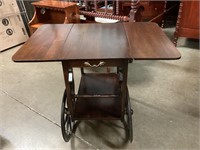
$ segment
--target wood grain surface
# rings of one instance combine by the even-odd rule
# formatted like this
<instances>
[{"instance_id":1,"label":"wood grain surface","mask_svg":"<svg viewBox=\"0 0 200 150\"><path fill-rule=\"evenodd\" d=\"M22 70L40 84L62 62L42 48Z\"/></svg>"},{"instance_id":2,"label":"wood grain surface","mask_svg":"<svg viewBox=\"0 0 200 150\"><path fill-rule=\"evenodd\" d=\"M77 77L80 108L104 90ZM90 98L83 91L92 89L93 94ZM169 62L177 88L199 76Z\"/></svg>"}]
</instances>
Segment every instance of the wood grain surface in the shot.
<instances>
[{"instance_id":1,"label":"wood grain surface","mask_svg":"<svg viewBox=\"0 0 200 150\"><path fill-rule=\"evenodd\" d=\"M61 58L62 60L67 59L117 59L131 59L131 57L128 52L129 47L125 32L124 31L123 26L124 25L116 23L118 24L74 24L74 25L66 42L65 42L63 50L61 54Z\"/></svg>"},{"instance_id":2,"label":"wood grain surface","mask_svg":"<svg viewBox=\"0 0 200 150\"><path fill-rule=\"evenodd\" d=\"M41 1L37 2L33 2L32 5L44 7L50 7L59 8L63 8L63 9L71 6L78 5L76 3L72 2L68 2L62 1L64 2L60 1Z\"/></svg>"},{"instance_id":3,"label":"wood grain surface","mask_svg":"<svg viewBox=\"0 0 200 150\"><path fill-rule=\"evenodd\" d=\"M59 52L63 50L63 46L71 29L73 25L74 24L63 25L61 24L57 25L42 25L30 38L16 53L13 57L12 59L15 61L33 62L36 61L55 61L59 60L59 56L60 54Z\"/></svg>"},{"instance_id":4,"label":"wood grain surface","mask_svg":"<svg viewBox=\"0 0 200 150\"><path fill-rule=\"evenodd\" d=\"M16 53L13 57L13 61L20 62L30 62L51 61L76 60L80 60L113 59L160 59L158 60L167 59L179 59L181 56L176 48L161 29L160 27L153 23L116 23L114 24L64 24L44 25L40 27L20 49Z\"/></svg>"},{"instance_id":5,"label":"wood grain surface","mask_svg":"<svg viewBox=\"0 0 200 150\"><path fill-rule=\"evenodd\" d=\"M155 23L145 23L139 22L141 23L124 23L123 22L130 48L130 55L135 59L154 59L152 60L158 59L162 60L163 59L179 59L181 56L179 52L173 44L158 25Z\"/></svg>"}]
</instances>

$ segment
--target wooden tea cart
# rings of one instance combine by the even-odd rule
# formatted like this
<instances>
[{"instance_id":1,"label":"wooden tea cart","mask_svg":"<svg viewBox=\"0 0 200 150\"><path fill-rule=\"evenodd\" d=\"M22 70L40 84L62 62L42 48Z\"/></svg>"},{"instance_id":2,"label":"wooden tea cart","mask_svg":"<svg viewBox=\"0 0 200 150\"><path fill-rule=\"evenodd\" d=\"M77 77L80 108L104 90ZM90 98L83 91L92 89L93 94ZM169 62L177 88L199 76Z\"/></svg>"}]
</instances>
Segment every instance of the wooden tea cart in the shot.
<instances>
[{"instance_id":1,"label":"wooden tea cart","mask_svg":"<svg viewBox=\"0 0 200 150\"><path fill-rule=\"evenodd\" d=\"M15 54L12 59L16 62L43 62L58 61L62 62L65 84L66 89L64 91L61 112L61 124L62 134L65 141L69 141L75 125L76 121L83 120L99 120L114 119L123 121L130 141L133 141L132 116L133 110L132 112L127 85L127 81L128 65L133 59L138 60L152 59L153 60L163 60L178 59L182 56L156 23L117 23L115 24L70 24L64 25L62 24L46 25L41 26L19 50ZM87 67L91 68L106 67L115 67L117 72L93 73L86 73L84 69ZM76 94L75 89L73 68L81 68L81 78L78 92Z\"/></svg>"}]
</instances>

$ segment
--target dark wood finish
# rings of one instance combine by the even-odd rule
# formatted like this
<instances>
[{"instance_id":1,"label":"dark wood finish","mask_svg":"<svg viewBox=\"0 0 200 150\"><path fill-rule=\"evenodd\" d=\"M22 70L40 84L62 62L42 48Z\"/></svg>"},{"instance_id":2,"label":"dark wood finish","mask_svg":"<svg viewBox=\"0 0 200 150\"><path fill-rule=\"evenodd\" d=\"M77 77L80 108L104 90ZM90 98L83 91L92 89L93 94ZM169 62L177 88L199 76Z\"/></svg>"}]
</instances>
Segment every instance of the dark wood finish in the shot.
<instances>
[{"instance_id":1,"label":"dark wood finish","mask_svg":"<svg viewBox=\"0 0 200 150\"><path fill-rule=\"evenodd\" d=\"M147 21L155 22L161 24L163 19L164 12L166 11L166 1L159 1L143 0L139 0L137 5L136 6L136 11L138 11L138 12L135 16L135 20L139 22L149 22ZM131 2L129 1L122 1L120 2L119 13L121 15L128 15L130 13L131 7Z\"/></svg>"},{"instance_id":2,"label":"dark wood finish","mask_svg":"<svg viewBox=\"0 0 200 150\"><path fill-rule=\"evenodd\" d=\"M71 67L91 67L85 64L86 62L92 65L97 65L101 62L105 62L100 66L105 66L105 65L109 67L114 67L116 66L123 67L123 61L119 61L119 60L115 62L115 61L112 60L114 59L105 59L107 60L103 59L99 60L97 59L93 60L89 59L88 60L82 59L84 60L78 60L74 61L70 60L68 62L68 66Z\"/></svg>"},{"instance_id":3,"label":"dark wood finish","mask_svg":"<svg viewBox=\"0 0 200 150\"><path fill-rule=\"evenodd\" d=\"M44 25L39 28L27 41L13 57L13 60L16 61L26 61L24 62L30 61L34 62L35 61L53 61L59 60L60 52L61 51L63 50L63 46L71 29L73 25L71 24L63 25L61 24L57 25L53 24L55 25Z\"/></svg>"},{"instance_id":4,"label":"dark wood finish","mask_svg":"<svg viewBox=\"0 0 200 150\"><path fill-rule=\"evenodd\" d=\"M75 108L75 112L74 116L75 118L84 119L92 119L113 118L117 119L121 118L121 102L120 104L121 98L121 90L119 82L118 75L114 73L110 74L105 73L107 74L83 74L81 80L78 93L79 96L76 102ZM113 96L116 95L115 97Z\"/></svg>"},{"instance_id":5,"label":"dark wood finish","mask_svg":"<svg viewBox=\"0 0 200 150\"><path fill-rule=\"evenodd\" d=\"M68 24L64 25L45 25L38 31L27 41L24 46L28 49L21 48L20 52L13 57L14 60L30 61L30 59L33 61L47 61L47 57L50 57L49 61L66 60L72 60L77 59L75 60L92 59L119 59L117 58L128 59L126 58L133 59L129 55L127 49L129 48L125 33L122 24L79 24L69 25ZM50 38L49 40L46 40L46 36ZM57 46L58 41L61 45ZM64 38L59 38L60 35ZM46 30L49 33L45 33ZM70 29L70 34L68 33ZM109 41L112 39L112 42ZM32 49L36 49L35 51ZM29 51L26 50L29 49Z\"/></svg>"},{"instance_id":6,"label":"dark wood finish","mask_svg":"<svg viewBox=\"0 0 200 150\"><path fill-rule=\"evenodd\" d=\"M148 21L155 22L161 24L163 20L163 15L166 10L166 1L142 1L141 0L139 8L140 7L144 8L143 9L143 11L141 13L142 16L141 21Z\"/></svg>"},{"instance_id":7,"label":"dark wood finish","mask_svg":"<svg viewBox=\"0 0 200 150\"><path fill-rule=\"evenodd\" d=\"M61 61L62 63L65 86L65 90L63 98L61 117L61 127L63 136L65 141L69 141L72 132L67 132L65 127L70 125L77 120L85 119L90 120L114 119L121 120L125 125L129 134L129 140L132 141L132 125L131 112L127 83L128 63L132 58L141 59L175 59L180 58L180 54L174 46L158 26L158 25L151 23L119 23L115 24L83 24L51 25L45 25L39 28L31 37L20 49L13 57L12 59L17 62ZM84 67L89 67L93 68L100 67L109 67L112 66L117 67L116 73L93 74L85 73L83 70ZM75 93L75 87L73 71L73 67L80 67L82 73L78 93ZM124 119L127 113L128 119ZM68 119L64 119L65 115ZM45 40L47 36L49 39Z\"/></svg>"},{"instance_id":8,"label":"dark wood finish","mask_svg":"<svg viewBox=\"0 0 200 150\"><path fill-rule=\"evenodd\" d=\"M157 24L153 23L124 23L124 27L126 32L129 43L130 49L130 55L135 59L178 59L182 56L180 54L169 39Z\"/></svg>"},{"instance_id":9,"label":"dark wood finish","mask_svg":"<svg viewBox=\"0 0 200 150\"><path fill-rule=\"evenodd\" d=\"M67 104L73 118L76 119L122 119L124 112L124 107L126 100L126 91L127 77L128 59L117 59L113 60L99 60L104 62L103 64L97 67L108 67L112 66L116 67L120 67L122 71L121 72L111 73L83 73L81 79L78 92L76 95L75 90L73 76L69 82L69 72L73 73L73 68L78 67L87 67L89 66L83 62L91 63L89 64L93 65L99 62L96 60L82 61L76 60L70 60L62 61L63 70L65 81L67 96L68 99ZM109 110L114 106L113 110ZM107 114L106 116L106 112L110 112Z\"/></svg>"},{"instance_id":10,"label":"dark wood finish","mask_svg":"<svg viewBox=\"0 0 200 150\"><path fill-rule=\"evenodd\" d=\"M119 80L117 74L113 73L110 73L108 76L107 73L95 74L96 73L90 74L89 73L84 75L83 75L81 79L81 82L78 93L80 95L100 95L104 94L109 95L120 95L120 89ZM101 87L103 88L98 88Z\"/></svg>"},{"instance_id":11,"label":"dark wood finish","mask_svg":"<svg viewBox=\"0 0 200 150\"><path fill-rule=\"evenodd\" d=\"M126 39L126 35L123 28L123 26L120 22L120 24L80 24L74 24L74 25L67 40L64 45L64 49L61 53L62 58L61 59L93 59L120 59L118 58L127 59L131 59L130 55L127 52L128 47L129 49L128 43Z\"/></svg>"},{"instance_id":12,"label":"dark wood finish","mask_svg":"<svg viewBox=\"0 0 200 150\"><path fill-rule=\"evenodd\" d=\"M180 54L168 38L160 28L156 24L152 23L119 23L115 24L81 24L51 25L45 25L40 28L20 49L13 57L14 61L22 62L27 61L52 61L75 60L89 60L100 59L98 60L107 59L172 59L176 59L180 58ZM48 40L45 39L48 37Z\"/></svg>"},{"instance_id":13,"label":"dark wood finish","mask_svg":"<svg viewBox=\"0 0 200 150\"><path fill-rule=\"evenodd\" d=\"M120 98L78 98L76 103L74 115L74 119L85 119L89 120L108 119L120 119L121 117L121 107ZM101 88L100 86L99 88Z\"/></svg>"},{"instance_id":14,"label":"dark wood finish","mask_svg":"<svg viewBox=\"0 0 200 150\"><path fill-rule=\"evenodd\" d=\"M179 36L180 37L184 37L188 38L199 39L199 1L194 0L192 1L181 1L179 9L179 13L176 28L176 30L174 34L174 44L176 45Z\"/></svg>"},{"instance_id":15,"label":"dark wood finish","mask_svg":"<svg viewBox=\"0 0 200 150\"><path fill-rule=\"evenodd\" d=\"M38 28L42 25L45 24L57 24L76 23L80 22L79 13L79 9L76 3L70 2L58 1L54 1L48 0L50 1L45 0L47 1L41 1L32 3L33 7L34 5L35 12L34 10L34 15L32 19L29 23L29 27L31 34Z\"/></svg>"}]
</instances>

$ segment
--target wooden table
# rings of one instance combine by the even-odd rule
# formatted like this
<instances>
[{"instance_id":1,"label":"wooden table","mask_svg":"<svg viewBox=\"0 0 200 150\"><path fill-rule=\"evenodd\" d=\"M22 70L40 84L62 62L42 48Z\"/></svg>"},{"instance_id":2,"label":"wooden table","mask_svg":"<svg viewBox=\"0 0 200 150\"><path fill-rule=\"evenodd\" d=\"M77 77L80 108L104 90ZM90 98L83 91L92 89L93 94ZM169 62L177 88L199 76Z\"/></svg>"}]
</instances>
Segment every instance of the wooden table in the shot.
<instances>
[{"instance_id":1,"label":"wooden table","mask_svg":"<svg viewBox=\"0 0 200 150\"><path fill-rule=\"evenodd\" d=\"M38 62L61 61L62 63L66 89L64 92L61 113L61 124L62 134L65 141L69 141L71 135L74 130L74 124L79 120L85 119L89 120L100 119L117 119L123 121L130 141L133 139L132 128L132 111L130 103L127 85L127 80L128 64L132 59L141 60L151 59L152 60L162 60L179 59L181 56L179 52L159 27L157 24L151 23L117 23L115 24L70 24L64 25L60 24L50 25L45 25L39 28L21 48L15 54L12 59L16 62ZM85 67L95 68L100 67L116 67L117 71L113 73L101 73L97 74L93 73L86 73L84 70ZM78 66L81 70L82 76L78 92L75 93L73 68Z\"/></svg>"}]
</instances>

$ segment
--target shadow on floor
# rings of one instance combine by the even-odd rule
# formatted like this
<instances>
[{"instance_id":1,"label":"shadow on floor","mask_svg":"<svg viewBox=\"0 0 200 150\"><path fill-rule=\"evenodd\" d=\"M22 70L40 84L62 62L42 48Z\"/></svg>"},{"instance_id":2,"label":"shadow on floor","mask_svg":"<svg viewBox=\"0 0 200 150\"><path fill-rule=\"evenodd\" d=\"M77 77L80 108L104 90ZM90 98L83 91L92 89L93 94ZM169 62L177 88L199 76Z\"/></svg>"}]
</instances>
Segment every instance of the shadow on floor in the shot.
<instances>
[{"instance_id":1,"label":"shadow on floor","mask_svg":"<svg viewBox=\"0 0 200 150\"><path fill-rule=\"evenodd\" d=\"M122 122L114 120L115 121L109 120L105 120L97 121L99 120L95 120L91 121L81 121L77 123L75 134L78 137L80 137L93 145L97 145L101 147L97 147L100 148L102 147L100 146L105 146L114 149L120 149L125 147L129 142L128 137L127 130L124 129L124 126ZM72 138L71 141L72 149L77 149L74 147L75 143L75 138Z\"/></svg>"},{"instance_id":2,"label":"shadow on floor","mask_svg":"<svg viewBox=\"0 0 200 150\"><path fill-rule=\"evenodd\" d=\"M9 150L12 146L13 148L13 146L9 140L5 138L0 135L0 149L4 149L9 148Z\"/></svg>"},{"instance_id":3,"label":"shadow on floor","mask_svg":"<svg viewBox=\"0 0 200 150\"><path fill-rule=\"evenodd\" d=\"M199 41L199 39L191 39L187 38L185 41L184 45L181 46L185 47L192 48L192 49L199 50L199 44L200 46Z\"/></svg>"}]
</instances>

